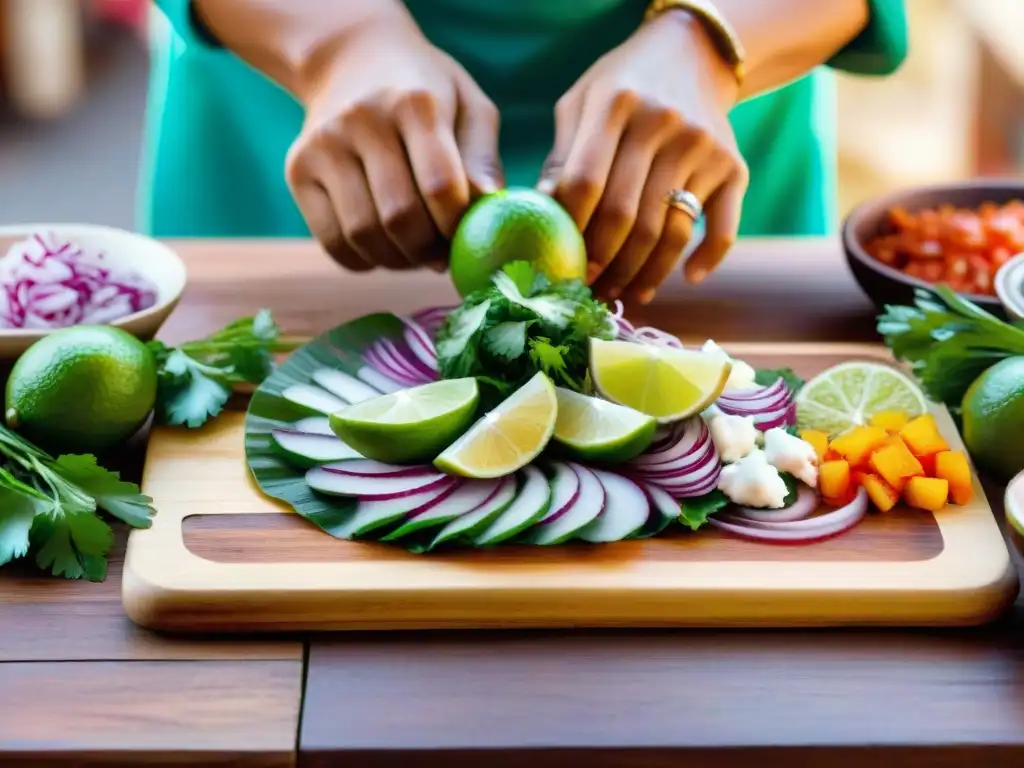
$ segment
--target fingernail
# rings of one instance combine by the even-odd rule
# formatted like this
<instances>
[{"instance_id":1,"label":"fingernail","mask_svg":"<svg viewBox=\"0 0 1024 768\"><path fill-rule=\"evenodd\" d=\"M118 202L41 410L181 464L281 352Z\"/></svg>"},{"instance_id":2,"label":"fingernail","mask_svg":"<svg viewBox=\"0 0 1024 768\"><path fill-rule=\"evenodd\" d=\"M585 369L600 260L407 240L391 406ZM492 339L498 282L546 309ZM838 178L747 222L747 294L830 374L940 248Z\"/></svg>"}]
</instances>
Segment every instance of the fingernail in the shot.
<instances>
[{"instance_id":1,"label":"fingernail","mask_svg":"<svg viewBox=\"0 0 1024 768\"><path fill-rule=\"evenodd\" d=\"M553 179L543 179L537 183L536 190L544 194L551 195L555 192L556 185Z\"/></svg>"},{"instance_id":2,"label":"fingernail","mask_svg":"<svg viewBox=\"0 0 1024 768\"><path fill-rule=\"evenodd\" d=\"M648 289L641 292L638 296L638 300L641 304L646 305L650 303L654 299L656 292L654 289Z\"/></svg>"},{"instance_id":3,"label":"fingernail","mask_svg":"<svg viewBox=\"0 0 1024 768\"><path fill-rule=\"evenodd\" d=\"M708 270L701 268L697 268L690 271L689 279L692 284L699 284L708 276Z\"/></svg>"}]
</instances>

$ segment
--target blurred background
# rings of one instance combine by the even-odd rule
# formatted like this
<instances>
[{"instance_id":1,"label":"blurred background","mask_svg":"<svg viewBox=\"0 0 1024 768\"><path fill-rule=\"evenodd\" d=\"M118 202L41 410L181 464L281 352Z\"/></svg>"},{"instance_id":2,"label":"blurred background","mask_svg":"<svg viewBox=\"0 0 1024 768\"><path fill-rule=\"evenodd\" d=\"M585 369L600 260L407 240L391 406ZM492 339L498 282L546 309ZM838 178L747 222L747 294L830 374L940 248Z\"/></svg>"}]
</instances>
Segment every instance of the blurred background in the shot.
<instances>
[{"instance_id":1,"label":"blurred background","mask_svg":"<svg viewBox=\"0 0 1024 768\"><path fill-rule=\"evenodd\" d=\"M0 223L71 219L131 228L147 85L147 30L159 17L149 17L147 0L0 0ZM861 200L895 187L981 175L1019 174L1024 168L1024 48L1018 40L1024 25L1024 0L907 0L911 19L910 58L898 74L885 80L840 79L840 212Z\"/></svg>"}]
</instances>

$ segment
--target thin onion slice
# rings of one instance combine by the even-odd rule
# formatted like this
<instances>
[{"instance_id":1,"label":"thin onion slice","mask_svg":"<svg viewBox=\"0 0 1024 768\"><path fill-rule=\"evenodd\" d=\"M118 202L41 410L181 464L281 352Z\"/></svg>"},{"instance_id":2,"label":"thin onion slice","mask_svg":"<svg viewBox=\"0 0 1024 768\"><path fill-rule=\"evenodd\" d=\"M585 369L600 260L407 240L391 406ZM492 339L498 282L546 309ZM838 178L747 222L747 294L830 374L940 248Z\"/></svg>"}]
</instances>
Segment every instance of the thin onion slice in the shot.
<instances>
[{"instance_id":1,"label":"thin onion slice","mask_svg":"<svg viewBox=\"0 0 1024 768\"><path fill-rule=\"evenodd\" d=\"M708 522L716 528L746 538L767 542L803 544L832 537L844 532L857 524L866 514L868 506L868 497L864 488L860 488L854 500L848 504L823 515L787 523L769 523L746 521L741 518L732 518L728 515L710 518Z\"/></svg>"},{"instance_id":2,"label":"thin onion slice","mask_svg":"<svg viewBox=\"0 0 1024 768\"><path fill-rule=\"evenodd\" d=\"M819 500L816 492L808 486L801 484L798 489L796 500L789 507L774 509L737 506L731 510L735 516L746 521L764 523L790 523L806 519L812 515L817 509Z\"/></svg>"},{"instance_id":3,"label":"thin onion slice","mask_svg":"<svg viewBox=\"0 0 1024 768\"><path fill-rule=\"evenodd\" d=\"M433 342L423 327L411 320L403 319L404 329L404 337L406 344L412 353L426 369L432 373L436 374L438 370L437 356Z\"/></svg>"}]
</instances>

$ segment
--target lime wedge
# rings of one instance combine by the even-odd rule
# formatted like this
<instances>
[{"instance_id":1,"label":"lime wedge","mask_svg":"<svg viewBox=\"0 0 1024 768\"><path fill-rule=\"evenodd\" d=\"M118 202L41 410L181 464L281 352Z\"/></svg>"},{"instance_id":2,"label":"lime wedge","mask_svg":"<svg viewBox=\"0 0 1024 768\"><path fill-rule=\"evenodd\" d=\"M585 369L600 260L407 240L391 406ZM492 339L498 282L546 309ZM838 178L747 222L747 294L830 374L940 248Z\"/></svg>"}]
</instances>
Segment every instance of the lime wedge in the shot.
<instances>
[{"instance_id":1,"label":"lime wedge","mask_svg":"<svg viewBox=\"0 0 1024 768\"><path fill-rule=\"evenodd\" d=\"M437 468L447 473L473 478L491 478L510 474L528 464L540 454L550 440L554 430L558 407L554 385L546 375L538 372L533 378L473 425L464 435L442 453L433 463Z\"/></svg>"},{"instance_id":2,"label":"lime wedge","mask_svg":"<svg viewBox=\"0 0 1024 768\"><path fill-rule=\"evenodd\" d=\"M475 378L462 378L436 382L376 397L345 407L330 415L330 427L338 437L365 457L386 463L430 462L465 431L474 416L479 396Z\"/></svg>"},{"instance_id":3,"label":"lime wedge","mask_svg":"<svg viewBox=\"0 0 1024 768\"><path fill-rule=\"evenodd\" d=\"M866 425L873 414L890 410L905 411L911 418L927 412L927 403L919 387L907 376L890 366L880 363L861 361L852 361L831 367L809 381L799 392L796 399L798 426L804 429L816 429L835 435L855 426Z\"/></svg>"},{"instance_id":4,"label":"lime wedge","mask_svg":"<svg viewBox=\"0 0 1024 768\"><path fill-rule=\"evenodd\" d=\"M657 427L655 419L634 409L562 388L556 388L558 411L553 438L569 455L582 459L620 463L632 460L649 447Z\"/></svg>"},{"instance_id":5,"label":"lime wedge","mask_svg":"<svg viewBox=\"0 0 1024 768\"><path fill-rule=\"evenodd\" d=\"M729 356L717 351L690 351L622 341L608 341L592 338L590 348L592 377L599 392L607 399L654 417L661 424L683 419L702 411L716 400L723 390L731 372L732 364Z\"/></svg>"}]
</instances>

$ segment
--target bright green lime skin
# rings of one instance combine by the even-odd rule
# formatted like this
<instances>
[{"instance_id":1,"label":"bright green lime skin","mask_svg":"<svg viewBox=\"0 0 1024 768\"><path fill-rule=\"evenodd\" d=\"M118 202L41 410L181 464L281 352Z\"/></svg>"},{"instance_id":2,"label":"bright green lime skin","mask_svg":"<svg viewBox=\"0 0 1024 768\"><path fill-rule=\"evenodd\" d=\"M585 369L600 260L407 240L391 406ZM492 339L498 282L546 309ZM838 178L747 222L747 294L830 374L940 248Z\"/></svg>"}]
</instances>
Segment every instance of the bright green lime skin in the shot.
<instances>
[{"instance_id":1,"label":"bright green lime skin","mask_svg":"<svg viewBox=\"0 0 1024 768\"><path fill-rule=\"evenodd\" d=\"M554 434L552 440L557 446L558 452L567 458L613 464L620 464L634 460L644 452L651 445L658 426L657 422L652 419L649 424L625 441L621 443L597 447L574 444Z\"/></svg>"},{"instance_id":2,"label":"bright green lime skin","mask_svg":"<svg viewBox=\"0 0 1024 768\"><path fill-rule=\"evenodd\" d=\"M6 387L5 415L7 425L42 447L54 453L100 453L128 440L142 425L154 407L157 391L157 368L153 355L141 341L125 331L109 326L87 326L83 325L55 331L36 342L24 352L14 365Z\"/></svg>"},{"instance_id":3,"label":"bright green lime skin","mask_svg":"<svg viewBox=\"0 0 1024 768\"><path fill-rule=\"evenodd\" d=\"M343 411L329 415L329 423L336 436L367 458L386 463L397 464L415 464L430 463L468 429L474 418L479 400L478 395L457 409L415 424L368 424L364 422L345 420Z\"/></svg>"},{"instance_id":4,"label":"bright green lime skin","mask_svg":"<svg viewBox=\"0 0 1024 768\"><path fill-rule=\"evenodd\" d=\"M1000 361L980 375L967 391L962 402L963 436L965 444L978 466L1005 483L1024 468L1024 380L1024 357L1015 357Z\"/></svg>"},{"instance_id":5,"label":"bright green lime skin","mask_svg":"<svg viewBox=\"0 0 1024 768\"><path fill-rule=\"evenodd\" d=\"M553 280L585 279L587 272L587 260L584 240L571 216L551 197L530 188L511 188L487 195L472 205L460 222L453 239L450 257L450 271L455 288L463 297L490 284L491 276L505 264L512 261L528 261Z\"/></svg>"}]
</instances>

